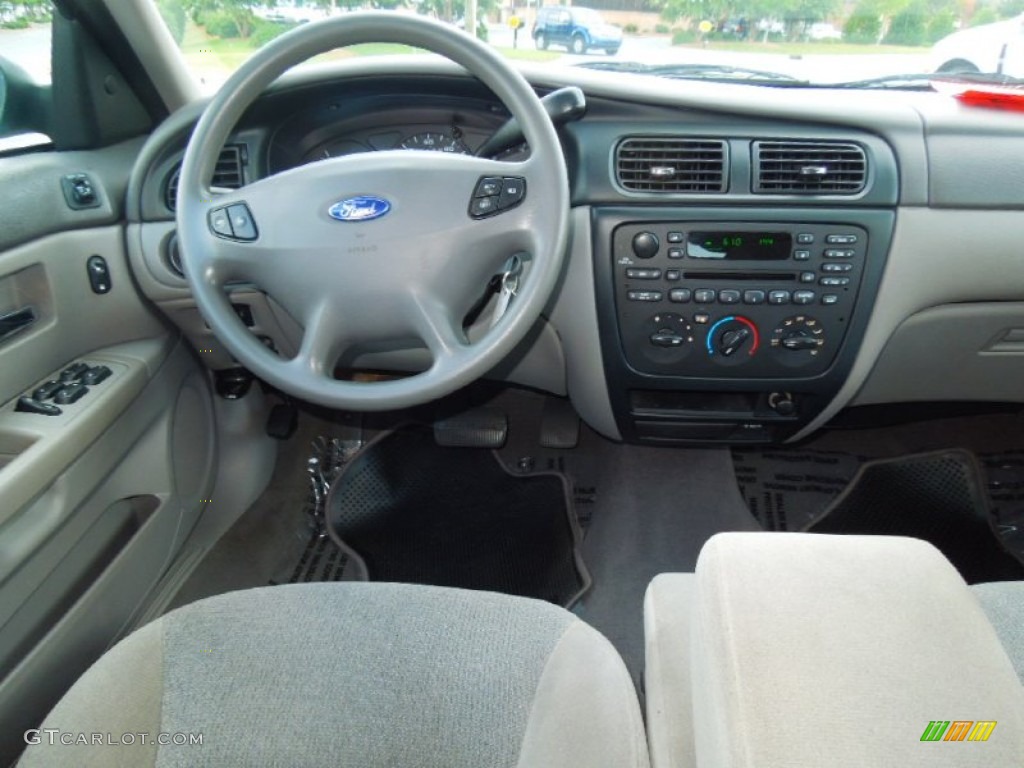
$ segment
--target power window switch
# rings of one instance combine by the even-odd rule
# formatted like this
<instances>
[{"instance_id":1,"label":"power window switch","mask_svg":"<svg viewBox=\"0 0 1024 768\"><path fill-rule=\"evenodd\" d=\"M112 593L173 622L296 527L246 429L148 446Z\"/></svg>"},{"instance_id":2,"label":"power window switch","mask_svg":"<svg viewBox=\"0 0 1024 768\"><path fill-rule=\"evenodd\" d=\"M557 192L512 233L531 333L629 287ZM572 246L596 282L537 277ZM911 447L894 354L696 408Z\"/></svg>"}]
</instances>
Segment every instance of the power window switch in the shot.
<instances>
[{"instance_id":1,"label":"power window switch","mask_svg":"<svg viewBox=\"0 0 1024 768\"><path fill-rule=\"evenodd\" d=\"M98 384L110 377L112 373L111 369L106 366L95 366L86 371L80 378L81 384L91 386Z\"/></svg>"},{"instance_id":2,"label":"power window switch","mask_svg":"<svg viewBox=\"0 0 1024 768\"><path fill-rule=\"evenodd\" d=\"M59 407L49 403L43 403L27 395L19 398L17 405L15 410L19 412L32 413L50 416L56 416L61 415L62 411Z\"/></svg>"},{"instance_id":3,"label":"power window switch","mask_svg":"<svg viewBox=\"0 0 1024 768\"><path fill-rule=\"evenodd\" d=\"M60 405L65 405L72 404L76 402L88 393L88 388L80 384L70 384L63 387L56 392L54 396L54 402Z\"/></svg>"},{"instance_id":4,"label":"power window switch","mask_svg":"<svg viewBox=\"0 0 1024 768\"><path fill-rule=\"evenodd\" d=\"M51 380L36 388L32 393L31 398L41 402L51 399L58 390L65 385L65 381Z\"/></svg>"}]
</instances>

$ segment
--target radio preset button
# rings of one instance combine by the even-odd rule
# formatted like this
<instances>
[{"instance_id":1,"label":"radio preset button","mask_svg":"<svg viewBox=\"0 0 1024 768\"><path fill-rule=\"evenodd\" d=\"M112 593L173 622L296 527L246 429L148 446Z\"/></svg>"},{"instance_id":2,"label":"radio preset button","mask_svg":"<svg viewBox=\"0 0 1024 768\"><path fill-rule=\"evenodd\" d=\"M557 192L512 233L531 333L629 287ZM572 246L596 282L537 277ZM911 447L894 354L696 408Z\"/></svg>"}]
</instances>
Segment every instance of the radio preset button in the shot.
<instances>
[{"instance_id":1,"label":"radio preset button","mask_svg":"<svg viewBox=\"0 0 1024 768\"><path fill-rule=\"evenodd\" d=\"M674 288L669 291L669 301L673 303L689 303L692 297L692 293L690 289L684 288Z\"/></svg>"},{"instance_id":2,"label":"radio preset button","mask_svg":"<svg viewBox=\"0 0 1024 768\"><path fill-rule=\"evenodd\" d=\"M670 231L667 235L667 241L670 243L682 243L684 237L682 232L674 231Z\"/></svg>"},{"instance_id":3,"label":"radio preset button","mask_svg":"<svg viewBox=\"0 0 1024 768\"><path fill-rule=\"evenodd\" d=\"M790 291L780 290L777 290L768 292L768 303L774 305L789 304L791 297Z\"/></svg>"},{"instance_id":4,"label":"radio preset button","mask_svg":"<svg viewBox=\"0 0 1024 768\"><path fill-rule=\"evenodd\" d=\"M665 271L665 279L671 282L675 282L680 280L682 274L680 270L676 269L670 269Z\"/></svg>"},{"instance_id":5,"label":"radio preset button","mask_svg":"<svg viewBox=\"0 0 1024 768\"><path fill-rule=\"evenodd\" d=\"M653 302L661 301L663 295L661 291L645 290L633 290L627 292L628 301Z\"/></svg>"},{"instance_id":6,"label":"radio preset button","mask_svg":"<svg viewBox=\"0 0 1024 768\"><path fill-rule=\"evenodd\" d=\"M848 244L855 244L858 240L857 235L851 234L829 234L826 238L826 243L843 245Z\"/></svg>"},{"instance_id":7,"label":"radio preset button","mask_svg":"<svg viewBox=\"0 0 1024 768\"><path fill-rule=\"evenodd\" d=\"M811 233L798 233L796 236L796 240L797 244L806 245L813 244L815 240L815 236Z\"/></svg>"},{"instance_id":8,"label":"radio preset button","mask_svg":"<svg viewBox=\"0 0 1024 768\"><path fill-rule=\"evenodd\" d=\"M694 292L694 298L697 303L706 304L715 302L716 296L716 291L712 289L699 289Z\"/></svg>"},{"instance_id":9,"label":"radio preset button","mask_svg":"<svg viewBox=\"0 0 1024 768\"><path fill-rule=\"evenodd\" d=\"M814 302L816 298L816 295L814 291L806 290L801 290L793 292L793 303L801 305L810 304Z\"/></svg>"},{"instance_id":10,"label":"radio preset button","mask_svg":"<svg viewBox=\"0 0 1024 768\"><path fill-rule=\"evenodd\" d=\"M739 303L741 296L740 290L724 289L719 291L718 298L720 303L725 304L734 304Z\"/></svg>"},{"instance_id":11,"label":"radio preset button","mask_svg":"<svg viewBox=\"0 0 1024 768\"><path fill-rule=\"evenodd\" d=\"M821 298L821 305L834 305L838 303L839 297L837 294L824 294Z\"/></svg>"},{"instance_id":12,"label":"radio preset button","mask_svg":"<svg viewBox=\"0 0 1024 768\"><path fill-rule=\"evenodd\" d=\"M645 280L655 280L661 278L662 270L655 268L626 268L626 278Z\"/></svg>"},{"instance_id":13,"label":"radio preset button","mask_svg":"<svg viewBox=\"0 0 1024 768\"><path fill-rule=\"evenodd\" d=\"M743 295L743 302L746 304L761 304L765 302L766 298L765 290L746 290Z\"/></svg>"}]
</instances>

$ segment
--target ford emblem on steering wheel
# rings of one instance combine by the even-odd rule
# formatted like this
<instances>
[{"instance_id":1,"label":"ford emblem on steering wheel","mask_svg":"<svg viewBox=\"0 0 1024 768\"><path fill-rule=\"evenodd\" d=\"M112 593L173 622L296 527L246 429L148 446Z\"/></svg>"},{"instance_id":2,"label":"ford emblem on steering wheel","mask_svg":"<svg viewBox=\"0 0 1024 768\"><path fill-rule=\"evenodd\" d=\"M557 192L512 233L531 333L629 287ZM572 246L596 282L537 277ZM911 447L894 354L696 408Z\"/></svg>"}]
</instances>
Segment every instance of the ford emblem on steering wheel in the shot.
<instances>
[{"instance_id":1,"label":"ford emblem on steering wheel","mask_svg":"<svg viewBox=\"0 0 1024 768\"><path fill-rule=\"evenodd\" d=\"M370 221L382 217L390 211L391 205L389 201L380 197L367 195L348 198L340 201L331 206L328 212L331 217L339 221L350 222Z\"/></svg>"}]
</instances>

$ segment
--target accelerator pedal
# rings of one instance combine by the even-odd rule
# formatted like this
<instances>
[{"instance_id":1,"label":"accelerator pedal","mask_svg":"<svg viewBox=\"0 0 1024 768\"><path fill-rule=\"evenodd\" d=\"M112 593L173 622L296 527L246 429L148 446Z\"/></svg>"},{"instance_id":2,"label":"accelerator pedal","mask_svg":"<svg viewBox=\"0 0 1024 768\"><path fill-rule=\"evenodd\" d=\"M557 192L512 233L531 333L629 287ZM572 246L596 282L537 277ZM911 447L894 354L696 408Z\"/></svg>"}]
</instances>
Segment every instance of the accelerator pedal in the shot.
<instances>
[{"instance_id":1,"label":"accelerator pedal","mask_svg":"<svg viewBox=\"0 0 1024 768\"><path fill-rule=\"evenodd\" d=\"M542 447L560 449L571 449L576 447L579 441L580 431L580 418L567 398L549 397L545 399L542 414L540 442Z\"/></svg>"},{"instance_id":2,"label":"accelerator pedal","mask_svg":"<svg viewBox=\"0 0 1024 768\"><path fill-rule=\"evenodd\" d=\"M436 420L433 426L434 439L438 446L497 449L503 447L506 441L508 432L508 422L506 414L499 409L491 407L478 407L448 418Z\"/></svg>"}]
</instances>

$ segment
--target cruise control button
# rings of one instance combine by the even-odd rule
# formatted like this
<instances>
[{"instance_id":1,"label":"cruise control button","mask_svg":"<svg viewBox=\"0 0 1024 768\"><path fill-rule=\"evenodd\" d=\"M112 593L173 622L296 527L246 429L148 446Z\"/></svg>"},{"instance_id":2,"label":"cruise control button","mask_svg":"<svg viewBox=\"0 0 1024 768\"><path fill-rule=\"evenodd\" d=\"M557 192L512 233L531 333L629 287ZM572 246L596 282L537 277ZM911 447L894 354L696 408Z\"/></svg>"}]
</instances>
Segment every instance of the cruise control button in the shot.
<instances>
[{"instance_id":1,"label":"cruise control button","mask_svg":"<svg viewBox=\"0 0 1024 768\"><path fill-rule=\"evenodd\" d=\"M719 301L723 304L734 304L739 302L741 297L741 291L729 289L719 291Z\"/></svg>"},{"instance_id":2,"label":"cruise control button","mask_svg":"<svg viewBox=\"0 0 1024 768\"><path fill-rule=\"evenodd\" d=\"M801 261L805 261L810 259L810 251L808 250L801 249L793 251L793 256L794 260Z\"/></svg>"},{"instance_id":3,"label":"cruise control button","mask_svg":"<svg viewBox=\"0 0 1024 768\"><path fill-rule=\"evenodd\" d=\"M789 291L781 290L777 290L768 292L768 303L774 305L789 304L791 296Z\"/></svg>"},{"instance_id":4,"label":"cruise control button","mask_svg":"<svg viewBox=\"0 0 1024 768\"><path fill-rule=\"evenodd\" d=\"M484 217L492 214L497 211L498 196L489 196L487 197L476 198L471 202L470 211L471 215L475 217Z\"/></svg>"},{"instance_id":5,"label":"cruise control button","mask_svg":"<svg viewBox=\"0 0 1024 768\"><path fill-rule=\"evenodd\" d=\"M209 217L209 223L213 232L224 237L233 238L234 236L229 217L226 209L220 208L210 212Z\"/></svg>"},{"instance_id":6,"label":"cruise control button","mask_svg":"<svg viewBox=\"0 0 1024 768\"><path fill-rule=\"evenodd\" d=\"M815 291L803 290L793 292L793 303L803 305L813 303L816 298Z\"/></svg>"},{"instance_id":7,"label":"cruise control button","mask_svg":"<svg viewBox=\"0 0 1024 768\"><path fill-rule=\"evenodd\" d=\"M837 294L824 294L821 298L821 305L833 305L838 303L839 297Z\"/></svg>"},{"instance_id":8,"label":"cruise control button","mask_svg":"<svg viewBox=\"0 0 1024 768\"><path fill-rule=\"evenodd\" d=\"M812 271L806 271L800 273L799 278L800 283L814 283L817 278L817 274Z\"/></svg>"},{"instance_id":9,"label":"cruise control button","mask_svg":"<svg viewBox=\"0 0 1024 768\"><path fill-rule=\"evenodd\" d=\"M714 303L716 298L716 292L712 289L699 289L694 292L694 298L697 303L707 304L708 303Z\"/></svg>"},{"instance_id":10,"label":"cruise control button","mask_svg":"<svg viewBox=\"0 0 1024 768\"><path fill-rule=\"evenodd\" d=\"M683 249L679 248L668 248L668 259L682 259L684 255Z\"/></svg>"},{"instance_id":11,"label":"cruise control button","mask_svg":"<svg viewBox=\"0 0 1024 768\"><path fill-rule=\"evenodd\" d=\"M525 196L525 180L517 177L504 177L502 187L499 197L498 204L499 210L506 210L519 204Z\"/></svg>"},{"instance_id":12,"label":"cruise control button","mask_svg":"<svg viewBox=\"0 0 1024 768\"><path fill-rule=\"evenodd\" d=\"M667 241L670 243L683 243L683 233L676 231L670 231L667 235Z\"/></svg>"},{"instance_id":13,"label":"cruise control button","mask_svg":"<svg viewBox=\"0 0 1024 768\"><path fill-rule=\"evenodd\" d=\"M625 273L627 278L645 280L655 280L660 278L662 273L660 269L652 268L627 268Z\"/></svg>"},{"instance_id":14,"label":"cruise control button","mask_svg":"<svg viewBox=\"0 0 1024 768\"><path fill-rule=\"evenodd\" d=\"M502 186L502 179L499 177L485 177L480 179L475 189L473 197L488 197L501 194Z\"/></svg>"},{"instance_id":15,"label":"cruise control button","mask_svg":"<svg viewBox=\"0 0 1024 768\"><path fill-rule=\"evenodd\" d=\"M249 241L257 239L257 231L250 212L246 205L242 204L238 204L228 207L227 211L235 238L240 240Z\"/></svg>"},{"instance_id":16,"label":"cruise control button","mask_svg":"<svg viewBox=\"0 0 1024 768\"><path fill-rule=\"evenodd\" d=\"M690 289L684 288L677 288L669 290L669 301L675 303L687 303L691 301L692 293Z\"/></svg>"},{"instance_id":17,"label":"cruise control button","mask_svg":"<svg viewBox=\"0 0 1024 768\"><path fill-rule=\"evenodd\" d=\"M663 295L661 291L637 290L627 292L627 297L629 301L654 302L661 301Z\"/></svg>"},{"instance_id":18,"label":"cruise control button","mask_svg":"<svg viewBox=\"0 0 1024 768\"><path fill-rule=\"evenodd\" d=\"M857 235L851 234L828 234L825 241L829 244L855 244L858 240Z\"/></svg>"},{"instance_id":19,"label":"cruise control button","mask_svg":"<svg viewBox=\"0 0 1024 768\"><path fill-rule=\"evenodd\" d=\"M765 290L746 290L743 295L743 302L746 304L761 304L765 302L766 298Z\"/></svg>"},{"instance_id":20,"label":"cruise control button","mask_svg":"<svg viewBox=\"0 0 1024 768\"><path fill-rule=\"evenodd\" d=\"M665 271L665 280L675 282L681 280L681 271L677 269L670 269Z\"/></svg>"}]
</instances>

